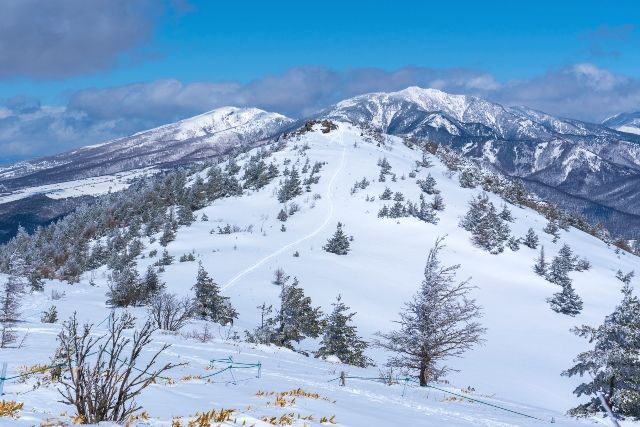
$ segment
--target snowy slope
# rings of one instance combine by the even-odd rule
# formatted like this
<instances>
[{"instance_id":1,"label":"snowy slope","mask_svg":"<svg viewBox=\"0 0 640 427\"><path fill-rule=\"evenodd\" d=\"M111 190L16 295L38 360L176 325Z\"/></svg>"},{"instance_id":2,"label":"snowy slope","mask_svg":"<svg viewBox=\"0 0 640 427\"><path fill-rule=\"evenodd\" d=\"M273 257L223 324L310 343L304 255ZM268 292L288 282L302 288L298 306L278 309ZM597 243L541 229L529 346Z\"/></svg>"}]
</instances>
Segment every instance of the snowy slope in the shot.
<instances>
[{"instance_id":1,"label":"snowy slope","mask_svg":"<svg viewBox=\"0 0 640 427\"><path fill-rule=\"evenodd\" d=\"M607 126L614 129L624 132L635 134L640 134L640 112L630 112L628 113L621 113L607 119L603 121L603 125Z\"/></svg>"},{"instance_id":2,"label":"snowy slope","mask_svg":"<svg viewBox=\"0 0 640 427\"><path fill-rule=\"evenodd\" d=\"M196 213L210 218L179 230L176 240L167 245L170 254L177 257L192 251L221 286L241 315L234 327L238 332L255 327L259 320L258 304L276 304L279 289L270 283L274 270L281 267L297 278L314 303L328 312L337 294L358 313L354 319L362 336L372 340L374 332L392 329L404 302L416 292L421 281L426 255L438 236L446 236L445 264L461 264L459 278L473 277L474 295L483 307L486 344L449 363L459 371L448 376L452 392L471 386L476 390L469 396L546 420L539 421L467 401L451 401L441 392L408 387L404 397L402 385L390 387L355 379L342 388L330 381L342 370L363 377L379 377L378 368L360 369L323 362L288 351L228 342L198 343L180 336L156 335L157 342L175 343L166 357L190 363L171 374L176 377L203 372L209 359L231 356L242 362L262 361L262 378L241 372L234 386L228 376L211 383L200 380L155 385L140 399L152 417L149 423L168 426L172 416L184 416L212 408L231 407L244 411L238 418L252 424L257 417L289 411L265 405L267 399L254 396L258 390L283 391L301 387L330 399L299 399L291 410L304 415L314 414L316 426L320 416L335 415L339 426L440 425L530 426L542 424L554 417L560 426L593 422L572 420L561 415L579 401L571 393L578 381L559 376L588 344L568 331L578 324L598 325L620 299L619 283L614 277L617 269L628 271L637 268L637 257L615 253L612 247L573 228L555 245L542 230L547 221L530 209L511 207L516 220L511 226L513 235L522 237L530 226L536 231L550 258L565 242L594 265L590 271L572 274L576 290L584 301L584 312L573 319L553 312L544 300L559 289L531 271L537 252L526 247L494 256L471 245L469 234L457 225L476 189L460 189L457 178L435 159L433 168L421 169L416 178L407 177L423 153L405 146L399 138L388 136L380 146L351 124L341 123L338 130L325 134L317 130L289 140L285 149L272 155L282 171L286 159L301 166L305 159L325 162L319 184L294 200L302 209L287 220L285 233L276 215L282 206L275 197L276 182L257 192L245 191L244 196L222 199ZM40 312L56 303L62 320L76 309L80 318L99 323L109 314L104 304L108 273L104 267L92 273L96 286L88 286L89 276L75 286L49 281L46 294L27 296L23 308L27 321L20 329L30 332L22 349L0 349L0 359L9 361L10 374L24 364L46 363L54 347L57 327L38 323ZM415 181L429 173L436 179L446 206L436 226L411 218L381 219L376 216L383 203L377 199L386 186L415 201L421 193ZM58 417L66 409L55 401L55 391L47 387L29 391L34 379L24 384L10 382L5 389L8 398L26 403L22 418L5 425L33 425L49 417ZM177 261L161 275L170 292L190 296L198 263ZM345 224L345 233L355 236L350 254L340 257L321 250L339 220ZM379 158L386 156L398 178L397 182L377 182ZM254 228L250 231L220 236L209 231L228 224ZM366 177L372 185L351 195L352 183ZM368 353L380 366L387 357L380 349L370 348ZM47 298L51 288L67 292L64 299L53 302ZM141 272L157 259L146 257L138 261ZM317 344L307 339L299 348L313 351ZM162 247L146 242L145 253ZM139 318L144 318L144 309L134 309ZM376 202L365 201L367 195L376 197Z\"/></svg>"}]
</instances>

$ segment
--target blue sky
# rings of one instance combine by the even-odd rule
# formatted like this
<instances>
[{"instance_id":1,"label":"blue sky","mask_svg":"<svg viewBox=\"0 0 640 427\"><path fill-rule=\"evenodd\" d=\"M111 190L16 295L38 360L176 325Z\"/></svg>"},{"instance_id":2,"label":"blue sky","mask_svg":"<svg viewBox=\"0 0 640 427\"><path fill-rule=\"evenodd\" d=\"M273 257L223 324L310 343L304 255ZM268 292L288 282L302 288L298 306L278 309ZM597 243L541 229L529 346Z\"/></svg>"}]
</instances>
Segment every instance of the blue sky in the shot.
<instances>
[{"instance_id":1,"label":"blue sky","mask_svg":"<svg viewBox=\"0 0 640 427\"><path fill-rule=\"evenodd\" d=\"M518 2L435 2L398 0L391 2L327 1L310 5L299 2L242 2L123 0L52 0L45 5L35 0L7 0L0 15L0 162L47 154L125 134L227 104L253 105L300 117L344 97L371 90L394 90L410 83L481 96L508 104L524 104L564 116L596 121L621 111L640 109L640 9L633 1L603 2L556 1Z\"/></svg>"}]
</instances>

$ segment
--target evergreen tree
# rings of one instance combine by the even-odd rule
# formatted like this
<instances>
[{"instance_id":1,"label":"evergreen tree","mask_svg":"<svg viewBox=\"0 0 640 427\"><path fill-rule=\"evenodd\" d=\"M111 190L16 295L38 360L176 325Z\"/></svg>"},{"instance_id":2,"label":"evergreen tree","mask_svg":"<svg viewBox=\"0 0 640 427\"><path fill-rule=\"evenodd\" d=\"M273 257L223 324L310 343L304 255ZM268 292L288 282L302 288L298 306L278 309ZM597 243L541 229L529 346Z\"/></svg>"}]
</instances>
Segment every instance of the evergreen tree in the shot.
<instances>
[{"instance_id":1,"label":"evergreen tree","mask_svg":"<svg viewBox=\"0 0 640 427\"><path fill-rule=\"evenodd\" d=\"M420 201L419 208L416 215L420 220L433 224L437 224L438 220L435 209L431 205L427 203L423 194L420 194Z\"/></svg>"},{"instance_id":2,"label":"evergreen tree","mask_svg":"<svg viewBox=\"0 0 640 427\"><path fill-rule=\"evenodd\" d=\"M142 298L146 303L152 298L158 295L163 292L166 286L165 284L161 282L159 277L157 273L153 267L149 266L144 277L142 281Z\"/></svg>"},{"instance_id":3,"label":"evergreen tree","mask_svg":"<svg viewBox=\"0 0 640 427\"><path fill-rule=\"evenodd\" d=\"M166 249L165 250L164 249L160 258L156 263L157 266L163 266L170 265L174 262L174 257L170 255Z\"/></svg>"},{"instance_id":4,"label":"evergreen tree","mask_svg":"<svg viewBox=\"0 0 640 427\"><path fill-rule=\"evenodd\" d=\"M18 337L15 328L20 319L20 296L23 291L24 286L18 276L10 275L2 287L2 292L0 295L0 348L5 348L14 343Z\"/></svg>"},{"instance_id":5,"label":"evergreen tree","mask_svg":"<svg viewBox=\"0 0 640 427\"><path fill-rule=\"evenodd\" d=\"M188 226L195 222L196 218L190 205L179 206L178 213L178 219L177 217L178 224Z\"/></svg>"},{"instance_id":6,"label":"evergreen tree","mask_svg":"<svg viewBox=\"0 0 640 427\"><path fill-rule=\"evenodd\" d=\"M121 307L136 306L142 304L144 300L141 283L135 262L131 262L113 271L110 278L109 289L107 293L107 305L114 307Z\"/></svg>"},{"instance_id":7,"label":"evergreen tree","mask_svg":"<svg viewBox=\"0 0 640 427\"><path fill-rule=\"evenodd\" d=\"M507 246L510 250L514 251L518 251L520 248L520 243L518 239L512 236L507 240Z\"/></svg>"},{"instance_id":8,"label":"evergreen tree","mask_svg":"<svg viewBox=\"0 0 640 427\"><path fill-rule=\"evenodd\" d=\"M429 195L439 194L439 190L436 189L436 182L434 178L430 175L430 172L424 180L417 180L417 183L423 192Z\"/></svg>"},{"instance_id":9,"label":"evergreen tree","mask_svg":"<svg viewBox=\"0 0 640 427\"><path fill-rule=\"evenodd\" d=\"M539 239L537 235L532 228L529 228L526 235L522 241L523 244L528 247L532 249L536 249L538 245L539 241Z\"/></svg>"},{"instance_id":10,"label":"evergreen tree","mask_svg":"<svg viewBox=\"0 0 640 427\"><path fill-rule=\"evenodd\" d=\"M389 217L389 207L388 209L387 205L383 205L383 206L379 212L378 215L379 218L385 218Z\"/></svg>"},{"instance_id":11,"label":"evergreen tree","mask_svg":"<svg viewBox=\"0 0 640 427\"><path fill-rule=\"evenodd\" d=\"M424 273L425 278L419 291L400 314L400 329L387 333L378 333L382 340L377 342L377 345L396 354L388 362L388 366L418 370L420 386L426 386L429 381L439 378L448 372L449 368L442 365L443 360L460 355L482 341L481 337L485 330L476 320L481 316L481 310L474 300L469 297L470 287L468 281L456 282L456 275L459 265L443 267L439 259L439 253L443 246L441 237L429 253Z\"/></svg>"},{"instance_id":12,"label":"evergreen tree","mask_svg":"<svg viewBox=\"0 0 640 427\"><path fill-rule=\"evenodd\" d=\"M503 204L503 207L500 213L500 217L505 221L510 222L514 222L514 220L513 216L511 212L506 204Z\"/></svg>"},{"instance_id":13,"label":"evergreen tree","mask_svg":"<svg viewBox=\"0 0 640 427\"><path fill-rule=\"evenodd\" d=\"M544 250L544 246L541 246L539 257L537 259L535 264L534 265L534 272L540 276L545 277L546 277L547 271L547 263L545 257Z\"/></svg>"},{"instance_id":14,"label":"evergreen tree","mask_svg":"<svg viewBox=\"0 0 640 427\"><path fill-rule=\"evenodd\" d=\"M406 216L406 212L405 208L401 202L397 201L392 205L392 206L389 211L389 217L392 218L398 218Z\"/></svg>"},{"instance_id":15,"label":"evergreen tree","mask_svg":"<svg viewBox=\"0 0 640 427\"><path fill-rule=\"evenodd\" d=\"M325 251L339 255L347 255L350 249L350 243L349 239L343 231L342 228L343 227L342 223L338 222L336 231L332 237L327 241L327 244L323 248Z\"/></svg>"},{"instance_id":16,"label":"evergreen tree","mask_svg":"<svg viewBox=\"0 0 640 427\"><path fill-rule=\"evenodd\" d=\"M564 287L571 284L571 280L568 274L570 270L566 266L565 262L562 257L556 255L553 259L549 267L547 272L546 279L550 282L558 285Z\"/></svg>"},{"instance_id":17,"label":"evergreen tree","mask_svg":"<svg viewBox=\"0 0 640 427\"><path fill-rule=\"evenodd\" d=\"M301 182L299 177L299 173L294 166L290 172L288 177L284 181L281 187L278 192L278 201L282 203L286 202L301 194L302 194Z\"/></svg>"},{"instance_id":18,"label":"evergreen tree","mask_svg":"<svg viewBox=\"0 0 640 427\"><path fill-rule=\"evenodd\" d=\"M343 363L363 367L371 366L373 361L364 355L364 351L369 345L357 335L357 328L351 324L352 319L356 313L348 313L349 308L342 302L340 294L333 305L334 309L326 320L326 324L320 347L315 356L325 358L329 356L336 356Z\"/></svg>"},{"instance_id":19,"label":"evergreen tree","mask_svg":"<svg viewBox=\"0 0 640 427\"><path fill-rule=\"evenodd\" d=\"M288 218L287 212L283 209L281 209L277 217L277 219L283 222L285 222Z\"/></svg>"},{"instance_id":20,"label":"evergreen tree","mask_svg":"<svg viewBox=\"0 0 640 427\"><path fill-rule=\"evenodd\" d=\"M570 271L575 270L577 260L577 256L574 255L570 247L565 243L561 248L558 253L557 258L559 258L559 262L566 271Z\"/></svg>"},{"instance_id":21,"label":"evergreen tree","mask_svg":"<svg viewBox=\"0 0 640 427\"><path fill-rule=\"evenodd\" d=\"M219 287L209 275L200 263L198 269L196 282L193 288L195 293L196 312L200 318L213 321L222 325L233 324L234 319L238 318L238 314L230 303L229 298L221 295Z\"/></svg>"},{"instance_id":22,"label":"evergreen tree","mask_svg":"<svg viewBox=\"0 0 640 427\"><path fill-rule=\"evenodd\" d=\"M166 247L171 241L175 240L175 231L171 222L170 221L166 221L163 228L163 233L159 241L162 246Z\"/></svg>"},{"instance_id":23,"label":"evergreen tree","mask_svg":"<svg viewBox=\"0 0 640 427\"><path fill-rule=\"evenodd\" d=\"M588 375L588 381L579 385L573 392L579 397L583 395L591 397L590 401L570 410L571 415L584 416L605 411L597 396L598 392L602 393L606 402L616 414L623 416L640 417L640 359L637 354L640 344L640 301L634 294L630 285L626 283L622 287L623 299L610 315L606 316L602 325L595 328L585 325L572 329L576 335L588 339L593 346L590 350L580 353L575 359L576 364L562 374L569 377L577 375L581 377Z\"/></svg>"},{"instance_id":24,"label":"evergreen tree","mask_svg":"<svg viewBox=\"0 0 640 427\"><path fill-rule=\"evenodd\" d=\"M472 199L469 203L469 209L467 213L460 223L461 227L472 233L472 241L475 245L488 251L493 254L501 253L504 248L504 244L509 237L510 230L506 222L497 212L495 207L486 194L483 193Z\"/></svg>"},{"instance_id":25,"label":"evergreen tree","mask_svg":"<svg viewBox=\"0 0 640 427\"><path fill-rule=\"evenodd\" d=\"M311 304L311 299L305 295L303 289L299 288L299 281L295 277L292 284L286 283L282 286L280 296L280 307L273 322L275 329L272 342L278 346L292 348L292 341L298 342L307 337L317 338L322 330L321 313L320 308L313 308Z\"/></svg>"},{"instance_id":26,"label":"evergreen tree","mask_svg":"<svg viewBox=\"0 0 640 427\"><path fill-rule=\"evenodd\" d=\"M570 281L563 285L561 291L554 294L552 298L549 298L548 301L553 311L570 316L574 316L580 313L583 307L583 303L581 299L575 291Z\"/></svg>"},{"instance_id":27,"label":"evergreen tree","mask_svg":"<svg viewBox=\"0 0 640 427\"><path fill-rule=\"evenodd\" d=\"M479 179L477 171L470 169L472 168L467 168L462 171L459 176L459 183L462 188L474 188L477 186Z\"/></svg>"},{"instance_id":28,"label":"evergreen tree","mask_svg":"<svg viewBox=\"0 0 640 427\"><path fill-rule=\"evenodd\" d=\"M380 200L391 200L393 193L390 189L389 187L385 187L385 189L381 195L379 196Z\"/></svg>"}]
</instances>

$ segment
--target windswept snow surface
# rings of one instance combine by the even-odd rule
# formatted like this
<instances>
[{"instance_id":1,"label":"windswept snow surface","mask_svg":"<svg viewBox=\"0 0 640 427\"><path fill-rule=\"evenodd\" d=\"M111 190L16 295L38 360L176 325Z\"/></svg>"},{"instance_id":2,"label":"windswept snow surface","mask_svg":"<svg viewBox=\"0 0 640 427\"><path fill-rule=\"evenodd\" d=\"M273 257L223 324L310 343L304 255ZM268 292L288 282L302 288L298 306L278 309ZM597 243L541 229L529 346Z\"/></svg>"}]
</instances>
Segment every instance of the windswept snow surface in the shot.
<instances>
[{"instance_id":1,"label":"windswept snow surface","mask_svg":"<svg viewBox=\"0 0 640 427\"><path fill-rule=\"evenodd\" d=\"M279 288L270 283L275 269L282 267L290 276L298 278L307 295L327 313L338 294L357 314L354 319L362 336L371 341L377 331L392 330L405 301L409 300L421 283L426 255L438 236L446 236L443 263L461 264L458 279L473 278L474 294L484 311L482 322L487 329L485 344L447 363L458 371L448 375L449 385L437 385L460 394L462 388L473 387L474 391L467 396L544 420L540 421L466 400L452 400L443 392L402 385L386 386L372 381L348 380L346 388L332 381L343 370L352 376L377 377L387 355L374 347L367 352L380 366L363 369L322 361L286 350L224 340L225 331L214 326L215 340L204 344L183 336L155 333L154 349L166 341L173 345L161 360L189 363L169 373L176 384L157 383L138 399L151 418L144 423L169 426L173 416L186 416L220 407L237 409L237 424L266 426L259 417L294 413L315 418L306 425L319 425L320 417L334 415L339 426L535 426L549 423L553 417L558 425L572 426L606 422L598 419L576 420L563 416L567 409L586 399L577 399L571 392L580 380L560 376L577 353L588 348L588 342L573 335L568 329L581 324L598 325L620 300L620 283L615 278L615 271L637 269L639 259L629 254L616 254L611 246L575 229L563 233L556 245L542 230L547 221L533 210L510 206L516 221L510 225L514 236L523 236L531 226L539 236L550 260L565 242L594 265L589 271L571 274L575 289L584 301L584 311L573 319L553 312L545 300L560 288L535 275L531 269L538 252L521 245L520 251L492 255L471 245L469 234L457 226L469 200L481 190L459 188L457 177L435 159L431 169L420 168L416 178L408 178L423 153L405 146L399 138L388 136L380 146L354 126L340 122L338 129L325 135L318 130L288 140L287 147L271 156L282 172L286 158L300 170L306 155L312 162L325 162L319 184L294 200L302 209L286 221L286 232L279 231L282 224L276 217L283 205L276 200L277 180L259 191L245 191L244 196L219 200L197 213L199 219L205 213L209 219L181 229L166 249L177 259L161 276L169 292L191 296L198 263L177 261L178 256L193 251L241 314L233 327L240 335L259 324L258 304L277 304ZM26 295L23 306L25 322L19 328L28 335L21 349L0 349L0 359L9 362L9 375L15 374L20 366L49 362L59 325L40 324L40 313L55 303L63 320L76 310L81 321L102 322L110 311L104 305L108 273L103 266L74 286L49 280L45 294ZM406 199L417 201L421 191L415 181L430 173L436 180L446 206L436 226L413 218L381 219L376 215L384 202L377 199L386 186L403 193ZM73 414L73 409L56 402L59 398L52 385L31 390L35 379L22 383L8 381L4 398L26 403L19 420L0 419L2 425L36 425L48 418L69 419L63 412ZM183 376L214 372L220 364L206 371L210 359L230 357L239 362L262 363L261 378L251 369L213 377L212 383L200 379L180 380ZM257 390L279 392L299 388L319 394L326 399L298 398L293 405L282 408L273 406L274 397L257 397ZM354 237L349 255L339 256L321 250L340 220L347 234ZM398 182L378 182L378 158L387 157ZM223 235L209 232L225 225L253 226L251 231ZM149 241L138 266L142 272L157 259L148 257L148 251L164 249ZM355 181L366 177L372 185L352 195L350 191ZM298 348L310 352L317 348L316 340L304 340ZM65 298L52 302L49 297L52 289L66 292ZM141 320L146 316L143 307L130 310ZM193 322L183 332L202 328L201 322ZM491 194L492 201L499 206L503 201ZM306 421L296 419L294 425L303 426ZM89 286L89 276L93 276L95 286ZM366 195L377 198L367 203Z\"/></svg>"}]
</instances>

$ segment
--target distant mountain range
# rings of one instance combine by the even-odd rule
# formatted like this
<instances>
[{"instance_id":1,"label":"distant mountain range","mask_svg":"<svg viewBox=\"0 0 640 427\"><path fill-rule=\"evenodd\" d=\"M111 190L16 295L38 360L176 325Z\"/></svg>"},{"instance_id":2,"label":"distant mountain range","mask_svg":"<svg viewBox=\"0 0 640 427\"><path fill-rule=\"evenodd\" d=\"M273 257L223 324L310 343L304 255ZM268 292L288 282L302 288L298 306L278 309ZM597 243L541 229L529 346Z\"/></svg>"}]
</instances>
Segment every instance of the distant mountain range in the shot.
<instances>
[{"instance_id":1,"label":"distant mountain range","mask_svg":"<svg viewBox=\"0 0 640 427\"><path fill-rule=\"evenodd\" d=\"M613 233L628 236L640 236L640 113L621 114L598 124L556 117L524 107L508 107L473 96L453 95L437 90L412 87L398 92L366 94L345 100L318 114L315 118L328 118L359 123L363 122L384 133L419 138L448 145L498 171L521 179L532 190L572 211L581 213L592 221L604 223ZM26 200L14 195L21 192L31 198L34 194L24 189L141 169L156 169L197 162L227 154L238 148L258 146L304 122L257 109L225 107L188 119L98 145L91 146L35 161L23 162L0 169L0 209L4 217L0 221L0 241L3 224L13 230L19 221L16 217ZM9 195L14 208L3 206L2 194ZM64 213L50 206L49 210L58 216ZM35 191L41 199L47 192ZM30 203L33 210L37 213L37 204ZM65 207L74 205L66 200Z\"/></svg>"}]
</instances>

